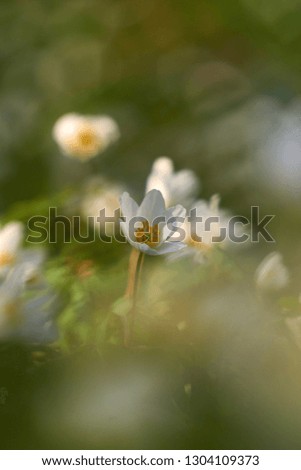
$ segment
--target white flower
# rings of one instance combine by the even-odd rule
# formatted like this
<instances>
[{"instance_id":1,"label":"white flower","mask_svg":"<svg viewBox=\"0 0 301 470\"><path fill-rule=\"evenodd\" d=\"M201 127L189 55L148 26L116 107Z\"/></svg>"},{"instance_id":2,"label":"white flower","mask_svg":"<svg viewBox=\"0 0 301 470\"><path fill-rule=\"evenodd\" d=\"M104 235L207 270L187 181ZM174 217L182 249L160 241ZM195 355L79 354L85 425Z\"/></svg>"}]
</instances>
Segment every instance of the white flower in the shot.
<instances>
[{"instance_id":1,"label":"white flower","mask_svg":"<svg viewBox=\"0 0 301 470\"><path fill-rule=\"evenodd\" d=\"M22 244L24 236L24 228L22 223L14 221L3 226L0 230L0 278L7 276L10 270L20 265L23 265L22 274L26 283L34 284L40 280L40 269L45 257L45 253L43 249L23 249Z\"/></svg>"},{"instance_id":2,"label":"white flower","mask_svg":"<svg viewBox=\"0 0 301 470\"><path fill-rule=\"evenodd\" d=\"M20 307L20 301L19 299L23 289L24 282L19 278L21 277L13 276L10 274L3 283L0 288L0 339L5 338L10 335L13 330L18 326L21 320L19 313Z\"/></svg>"},{"instance_id":3,"label":"white flower","mask_svg":"<svg viewBox=\"0 0 301 470\"><path fill-rule=\"evenodd\" d=\"M258 267L255 274L255 280L257 285L260 289L268 291L272 291L279 290L287 286L289 279L289 273L287 268L283 263L282 259L282 255L278 252L273 252L266 256L263 260Z\"/></svg>"},{"instance_id":4,"label":"white flower","mask_svg":"<svg viewBox=\"0 0 301 470\"><path fill-rule=\"evenodd\" d=\"M36 287L44 283L42 272L42 267L46 257L46 254L44 250L39 248L40 249L26 249L22 250L18 261L17 266L22 266L23 281L26 283L27 287Z\"/></svg>"},{"instance_id":5,"label":"white flower","mask_svg":"<svg viewBox=\"0 0 301 470\"><path fill-rule=\"evenodd\" d=\"M3 227L0 231L0 276L1 280L0 289L0 339L8 340L12 338L35 342L39 343L47 341L52 341L55 339L54 335L55 327L51 319L54 309L49 307L54 296L49 294L48 287L41 274L41 267L45 257L44 250L38 249L23 249L22 245L24 230L23 225L18 222L10 222Z\"/></svg>"},{"instance_id":6,"label":"white flower","mask_svg":"<svg viewBox=\"0 0 301 470\"><path fill-rule=\"evenodd\" d=\"M27 264L23 263L12 269L0 287L0 339L5 340L14 339L38 343L53 342L57 337L57 332L56 327L53 321L54 311L54 304L55 296L44 289L35 291L34 298L24 300L26 292L27 282Z\"/></svg>"},{"instance_id":7,"label":"white flower","mask_svg":"<svg viewBox=\"0 0 301 470\"><path fill-rule=\"evenodd\" d=\"M147 179L146 188L146 194L153 189L159 190L162 194L168 208L169 207L179 203L187 207L195 198L200 187L199 180L193 171L184 169L175 173L172 159L165 157L161 157L156 159L153 165L152 170Z\"/></svg>"},{"instance_id":8,"label":"white flower","mask_svg":"<svg viewBox=\"0 0 301 470\"><path fill-rule=\"evenodd\" d=\"M6 275L9 270L17 261L20 251L23 239L24 231L23 225L19 222L10 222L2 227L0 230L0 276Z\"/></svg>"},{"instance_id":9,"label":"white flower","mask_svg":"<svg viewBox=\"0 0 301 470\"><path fill-rule=\"evenodd\" d=\"M89 222L99 231L108 235L113 235L115 227L119 225L120 211L120 203L119 201L121 196L124 191L123 187L117 183L111 183L102 179L98 178L90 181L82 200L80 206L81 213L86 217L89 217ZM111 222L106 222L100 213L104 208L105 212L105 216L115 220Z\"/></svg>"},{"instance_id":10,"label":"white flower","mask_svg":"<svg viewBox=\"0 0 301 470\"><path fill-rule=\"evenodd\" d=\"M183 227L186 235L185 238L186 247L180 254L171 255L170 259L171 261L181 257L192 256L196 262L203 263L214 247L218 246L221 248L225 247L230 242L228 234L228 229L230 217L227 212L219 208L220 199L218 195L213 195L209 201L201 200L195 202L189 211L189 215L185 220ZM201 217L201 220L196 219Z\"/></svg>"},{"instance_id":11,"label":"white flower","mask_svg":"<svg viewBox=\"0 0 301 470\"><path fill-rule=\"evenodd\" d=\"M154 189L147 193L140 206L125 192L122 196L120 201L121 205L121 210L125 220L120 223L124 234L128 241L134 248L150 255L157 255L174 252L182 249L185 245L179 241L172 240L172 235L174 234L173 227L178 227L182 224L186 211L182 206L178 205L172 208L166 209L163 197L160 191ZM173 217L178 219L173 219L172 223L167 224Z\"/></svg>"},{"instance_id":12,"label":"white flower","mask_svg":"<svg viewBox=\"0 0 301 470\"><path fill-rule=\"evenodd\" d=\"M211 249L215 244L224 245L228 240L228 223L230 218L225 211L219 208L220 198L216 193L210 198L209 202L204 200L200 200L194 203L190 210L191 218L194 218L193 213L197 217L202 217L202 221L195 223L195 228L190 222L188 231L188 237L186 238L186 242L202 249ZM202 239L202 241L198 241L198 237ZM225 237L223 236L223 232L225 232Z\"/></svg>"},{"instance_id":13,"label":"white flower","mask_svg":"<svg viewBox=\"0 0 301 470\"><path fill-rule=\"evenodd\" d=\"M53 137L63 153L71 157L84 161L89 159L104 151L108 146L119 138L119 130L116 122L111 117L103 115L96 116L88 115L82 115L74 113L69 113L59 118L56 122L53 129Z\"/></svg>"}]
</instances>

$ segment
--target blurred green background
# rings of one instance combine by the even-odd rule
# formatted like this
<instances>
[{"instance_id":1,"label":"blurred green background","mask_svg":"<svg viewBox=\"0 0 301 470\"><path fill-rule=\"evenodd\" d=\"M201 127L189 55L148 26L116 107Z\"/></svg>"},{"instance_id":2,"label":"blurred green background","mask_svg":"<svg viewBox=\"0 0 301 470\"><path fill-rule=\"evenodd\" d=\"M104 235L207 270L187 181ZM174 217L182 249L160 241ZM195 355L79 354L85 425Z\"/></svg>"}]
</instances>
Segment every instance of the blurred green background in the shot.
<instances>
[{"instance_id":1,"label":"blurred green background","mask_svg":"<svg viewBox=\"0 0 301 470\"><path fill-rule=\"evenodd\" d=\"M185 0L55 0L51 1L11 0L0 5L0 71L1 210L4 218L26 218L45 211L49 204L64 205L66 191L75 191L91 175L101 175L124 183L138 199L142 198L146 178L156 156L167 155L174 159L176 168L192 168L202 181L201 197L208 198L215 193L221 194L222 204L233 213L249 216L251 205L260 205L263 212L277 215L270 228L293 273L290 296L297 297L300 286L301 109L300 2L296 0ZM192 276L188 295L183 277L168 271L162 273L155 262L148 274L162 280L173 303L167 318L190 319L192 326L185 340L178 336L167 321L161 334L146 321L149 348L126 351L114 342L99 347L100 337L64 354L58 349L45 351L33 362L33 351L20 345L1 346L0 386L6 387L9 393L6 405L0 408L4 424L0 446L4 448L270 448L298 448L301 419L300 393L301 389L300 351L289 343L273 303L261 304L251 290L251 278L257 263L271 248L262 243L237 254L221 268L218 261L205 275L202 269ZM124 287L128 250L123 247L105 247L88 247L83 253L75 246L60 252L60 247L54 248L48 275L56 286L65 286L73 302L62 323L71 316L75 305L96 316L95 301L103 313ZM111 115L120 125L121 139L103 155L86 164L62 156L52 139L52 127L57 118L68 112ZM84 282L73 277L65 263L65 257L77 259L96 258L95 278ZM230 274L233 263L243 264L242 273ZM147 300L156 317L159 306ZM76 343L88 333L77 331ZM184 278L191 269L185 265ZM201 288L197 282L204 278Z\"/></svg>"}]
</instances>

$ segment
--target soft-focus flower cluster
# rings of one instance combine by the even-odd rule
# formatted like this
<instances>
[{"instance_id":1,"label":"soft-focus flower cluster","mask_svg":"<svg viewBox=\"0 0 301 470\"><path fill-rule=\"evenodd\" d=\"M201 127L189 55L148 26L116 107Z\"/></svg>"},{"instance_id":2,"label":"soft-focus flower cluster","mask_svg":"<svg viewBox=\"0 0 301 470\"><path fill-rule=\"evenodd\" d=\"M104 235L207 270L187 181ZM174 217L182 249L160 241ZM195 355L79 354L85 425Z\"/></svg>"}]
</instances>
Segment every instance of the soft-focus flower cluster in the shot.
<instances>
[{"instance_id":1,"label":"soft-focus flower cluster","mask_svg":"<svg viewBox=\"0 0 301 470\"><path fill-rule=\"evenodd\" d=\"M168 259L173 260L184 257L190 257L195 261L200 263L207 262L214 247L225 248L231 245L227 230L231 216L228 212L220 208L220 197L214 194L209 201L197 198L201 185L198 177L193 171L187 169L175 171L173 161L167 157L159 157L154 162L150 173L146 181L145 197L140 206L127 193L123 193L122 184L108 182L101 178L94 178L87 187L81 201L81 213L90 218L100 231L112 235L118 223L118 211L119 207L124 218L120 225L126 238L135 249L151 255L171 253ZM71 113L61 117L54 126L53 134L56 141L65 154L82 160L86 160L98 154L119 137L118 125L108 116L87 116ZM288 270L283 264L281 255L275 252L265 258L256 271L255 278L257 287L264 291L280 290L288 284L289 277ZM186 207L187 211L182 227L185 233L184 240L174 242L172 232L167 222L170 217L184 217ZM115 217L114 221L101 225L101 218L96 219L104 208L106 217ZM136 217L144 219L134 226L129 222ZM157 217L165 217L165 222L152 224ZM7 260L12 255L8 251ZM215 219L207 223L211 217ZM227 235L222 237L222 233Z\"/></svg>"},{"instance_id":2,"label":"soft-focus flower cluster","mask_svg":"<svg viewBox=\"0 0 301 470\"><path fill-rule=\"evenodd\" d=\"M213 195L209 201L195 199L201 186L199 180L192 170L182 170L175 173L172 159L165 157L156 158L146 184L146 196L140 207L125 193L121 199L122 214L128 218L138 216L148 218L148 226L141 227L139 232L129 234L129 227L122 223L122 227L127 240L136 248L151 254L175 253L170 256L170 261L185 256L190 256L194 260L201 263L207 260L210 253L215 246L224 247L230 244L227 227L231 216L219 207L220 199L218 195ZM162 244L151 243L146 240L146 232L149 238L154 233L154 229L151 225L150 215L154 218L163 214L163 203L167 208L174 204L179 204L178 209L170 213L169 217L184 213L182 205L187 208L187 216L181 225L185 233L184 243L170 241L174 248L154 250L156 244L157 249ZM226 233L226 237L222 237L223 233ZM210 218L215 218L208 223Z\"/></svg>"},{"instance_id":3,"label":"soft-focus flower cluster","mask_svg":"<svg viewBox=\"0 0 301 470\"><path fill-rule=\"evenodd\" d=\"M22 249L24 234L24 229L22 224L18 222L11 222L0 228L0 274L1 278L0 291L0 340L15 340L41 344L54 341L57 337L57 331L54 322L54 296L51 292L42 274L42 265L45 257L42 249Z\"/></svg>"},{"instance_id":4,"label":"soft-focus flower cluster","mask_svg":"<svg viewBox=\"0 0 301 470\"><path fill-rule=\"evenodd\" d=\"M165 157L161 157L154 161L151 173L147 179L146 190L156 189L161 191L167 205L178 203L184 205L188 209L186 218L182 228L185 230L185 241L186 247L180 252L170 256L171 260L186 256L190 256L194 260L198 262L203 262L207 259L210 252L215 246L224 247L230 244L229 238L220 241L222 230L228 226L230 215L225 211L219 208L220 199L218 195L213 195L208 202L204 200L196 200L199 191L201 186L198 178L192 170L182 170L176 173L171 159ZM216 221L211 222L207 225L206 221L211 217L215 217ZM201 217L201 222L196 220Z\"/></svg>"},{"instance_id":5,"label":"soft-focus flower cluster","mask_svg":"<svg viewBox=\"0 0 301 470\"><path fill-rule=\"evenodd\" d=\"M219 209L219 198L216 194L208 201L196 199L201 186L199 179L193 171L187 169L175 171L173 161L167 157L159 157L154 162L150 173L146 181L146 197L139 209L135 202L125 194L121 199L122 212L125 217L139 215L147 218L145 213L149 213L149 206L155 207L152 216L163 215L163 206L169 208L179 204L188 209L195 209L195 216L204 218L202 224L194 225L187 217L184 224L186 249L182 251L181 255L191 255L196 261L204 261L212 247L218 243L217 239L220 234L221 228L225 226L229 219L225 211ZM54 138L60 147L63 153L83 161L87 160L101 152L119 137L118 125L110 118L106 116L87 116L71 113L63 116L56 122L53 131ZM105 216L116 217L116 211L119 207L119 202L123 189L121 185L98 179L96 184L96 179L87 192L86 190L81 203L81 213L94 219L95 226L99 227L100 231L111 234L118 223L118 219L104 226L95 222L101 210L105 209ZM130 243L140 250L154 255L168 251L162 247L163 234L160 227L154 229L160 231L160 239L154 243L146 242L146 232L155 231L151 224L152 220L148 220L148 226L140 227L140 237L132 233ZM183 244L169 241L169 252L176 251L183 248ZM218 222L210 223L210 228L205 230L206 219L213 216L219 218ZM122 223L122 228L126 237L129 238L127 223ZM228 239L219 243L220 246L226 246ZM195 241L195 235L202 238L201 242ZM196 233L192 233L194 229Z\"/></svg>"}]
</instances>

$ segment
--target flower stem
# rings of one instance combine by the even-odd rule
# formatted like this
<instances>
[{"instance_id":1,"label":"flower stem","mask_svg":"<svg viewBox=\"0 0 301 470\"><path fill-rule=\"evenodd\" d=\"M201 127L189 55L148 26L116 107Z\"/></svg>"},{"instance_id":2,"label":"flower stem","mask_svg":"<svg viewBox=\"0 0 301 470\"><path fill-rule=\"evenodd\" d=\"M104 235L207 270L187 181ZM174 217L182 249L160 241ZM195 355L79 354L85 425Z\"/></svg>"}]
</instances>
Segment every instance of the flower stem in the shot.
<instances>
[{"instance_id":1,"label":"flower stem","mask_svg":"<svg viewBox=\"0 0 301 470\"><path fill-rule=\"evenodd\" d=\"M136 302L137 294L140 282L141 275L144 257L144 253L141 252L133 248L130 256L128 274L128 282L125 294L126 299L127 298L132 302L130 310L127 317L125 317L124 322L124 342L125 346L128 346L131 338L134 325L135 316L136 310Z\"/></svg>"}]
</instances>

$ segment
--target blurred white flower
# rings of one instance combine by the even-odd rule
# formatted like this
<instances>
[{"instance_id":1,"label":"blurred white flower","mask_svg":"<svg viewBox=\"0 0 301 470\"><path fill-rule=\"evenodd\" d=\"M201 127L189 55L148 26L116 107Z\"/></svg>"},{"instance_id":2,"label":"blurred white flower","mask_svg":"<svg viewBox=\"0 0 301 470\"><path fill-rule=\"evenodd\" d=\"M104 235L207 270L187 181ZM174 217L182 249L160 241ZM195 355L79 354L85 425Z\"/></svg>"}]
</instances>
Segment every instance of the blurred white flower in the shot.
<instances>
[{"instance_id":1,"label":"blurred white flower","mask_svg":"<svg viewBox=\"0 0 301 470\"><path fill-rule=\"evenodd\" d=\"M36 290L33 299L25 299L23 294L26 294L27 280L27 268L26 264L20 264L10 272L0 287L0 339L3 340L13 339L38 343L53 342L57 337L57 332L56 327L53 321L54 311L54 301L55 297L46 290Z\"/></svg>"},{"instance_id":2,"label":"blurred white flower","mask_svg":"<svg viewBox=\"0 0 301 470\"><path fill-rule=\"evenodd\" d=\"M24 249L21 253L18 261L17 266L22 266L23 279L27 286L28 287L34 287L41 286L45 283L42 272L42 268L46 257L45 251L40 248L38 249Z\"/></svg>"},{"instance_id":3,"label":"blurred white flower","mask_svg":"<svg viewBox=\"0 0 301 470\"><path fill-rule=\"evenodd\" d=\"M111 117L104 115L82 115L74 113L69 113L59 118L56 122L53 129L53 137L63 153L70 157L85 161L104 151L109 145L117 140L120 134L117 123Z\"/></svg>"},{"instance_id":4,"label":"blurred white flower","mask_svg":"<svg viewBox=\"0 0 301 470\"><path fill-rule=\"evenodd\" d=\"M41 249L23 249L22 244L24 236L24 227L22 223L15 221L5 224L0 230L0 278L7 276L11 269L22 265L22 274L24 282L35 284L41 280L41 274L40 269L45 258L45 252Z\"/></svg>"},{"instance_id":5,"label":"blurred white flower","mask_svg":"<svg viewBox=\"0 0 301 470\"><path fill-rule=\"evenodd\" d=\"M278 252L272 252L262 260L257 269L255 275L255 279L257 287L263 290L268 291L273 291L281 289L287 286L289 279L289 273L287 267L283 264L282 255Z\"/></svg>"},{"instance_id":6,"label":"blurred white flower","mask_svg":"<svg viewBox=\"0 0 301 470\"><path fill-rule=\"evenodd\" d=\"M20 251L23 240L24 230L22 223L14 221L3 226L0 230L0 276L6 275L9 270L17 261Z\"/></svg>"},{"instance_id":7,"label":"blurred white flower","mask_svg":"<svg viewBox=\"0 0 301 470\"><path fill-rule=\"evenodd\" d=\"M153 189L159 190L162 194L167 207L178 204L179 203L187 207L195 198L200 188L200 183L197 177L193 171L186 169L176 172L174 170L174 166L172 160L167 157L161 157L156 159L153 165L152 170L147 179L146 186L146 194Z\"/></svg>"},{"instance_id":8,"label":"blurred white flower","mask_svg":"<svg viewBox=\"0 0 301 470\"><path fill-rule=\"evenodd\" d=\"M220 199L218 195L213 195L209 201L201 200L195 202L192 206L189 212L189 216L185 220L183 227L186 235L185 239L186 247L181 253L169 256L171 261L181 257L191 256L197 262L203 263L213 248L217 246L224 247L230 243L228 229L230 217L227 212L219 208ZM202 220L198 220L201 216Z\"/></svg>"},{"instance_id":9,"label":"blurred white flower","mask_svg":"<svg viewBox=\"0 0 301 470\"><path fill-rule=\"evenodd\" d=\"M53 341L55 328L50 318L54 309L49 308L49 303L53 297L48 291L48 287L42 276L41 268L45 257L44 250L38 249L23 249L22 244L24 233L24 228L22 223L14 221L4 225L0 231L0 335L0 339L4 340L11 339L18 339L40 343L46 341Z\"/></svg>"},{"instance_id":10,"label":"blurred white flower","mask_svg":"<svg viewBox=\"0 0 301 470\"><path fill-rule=\"evenodd\" d=\"M220 241L217 240L222 237L223 229L227 231L230 217L226 211L220 209L219 205L220 203L220 196L216 194L210 198L209 202L202 200L197 201L191 206L191 211L195 210L195 215L198 217L202 217L202 222L195 224L195 231L190 222L190 230L188 230L188 237L187 242L191 243L195 246L198 246L198 242L193 239L194 234L202 238L201 247L203 249L211 249L216 242L221 246L228 242L228 237ZM205 222L212 217L214 218L207 227Z\"/></svg>"},{"instance_id":11,"label":"blurred white flower","mask_svg":"<svg viewBox=\"0 0 301 470\"><path fill-rule=\"evenodd\" d=\"M122 196L120 201L122 214L126 220L120 222L124 234L128 241L134 248L150 255L158 255L178 251L186 245L178 241L172 240L173 230L167 223L172 217L178 218L185 218L186 210L180 205L166 209L164 199L160 191L154 189L146 194L140 206L125 192ZM173 220L178 224L173 226L178 227L182 224L181 220ZM161 222L157 221L160 218L165 220ZM134 225L133 218L137 218Z\"/></svg>"},{"instance_id":12,"label":"blurred white flower","mask_svg":"<svg viewBox=\"0 0 301 470\"><path fill-rule=\"evenodd\" d=\"M80 210L84 217L89 217L89 222L94 224L92 225L102 233L106 233L106 235L112 235L114 232L114 228L119 224L120 214L120 203L119 201L121 196L124 191L124 187L123 187L117 183L112 183L99 178L92 180L86 188L86 190L80 204ZM104 208L106 217L114 218L115 220L111 222L105 222L104 218L100 217L100 213Z\"/></svg>"},{"instance_id":13,"label":"blurred white flower","mask_svg":"<svg viewBox=\"0 0 301 470\"><path fill-rule=\"evenodd\" d=\"M20 297L22 293L24 288L24 284L23 273L18 269L12 270L1 285L0 288L0 338L6 338L17 327L18 327L22 320L20 313Z\"/></svg>"}]
</instances>

